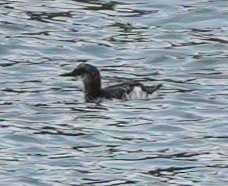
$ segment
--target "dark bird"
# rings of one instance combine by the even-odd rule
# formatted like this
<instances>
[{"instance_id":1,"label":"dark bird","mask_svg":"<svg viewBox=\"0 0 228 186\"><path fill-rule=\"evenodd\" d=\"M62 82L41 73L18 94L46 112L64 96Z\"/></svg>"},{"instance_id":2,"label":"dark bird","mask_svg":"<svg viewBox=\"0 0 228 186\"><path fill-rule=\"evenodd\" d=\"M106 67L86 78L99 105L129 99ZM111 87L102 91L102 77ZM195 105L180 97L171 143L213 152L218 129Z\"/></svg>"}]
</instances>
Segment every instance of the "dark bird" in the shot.
<instances>
[{"instance_id":1,"label":"dark bird","mask_svg":"<svg viewBox=\"0 0 228 186\"><path fill-rule=\"evenodd\" d=\"M81 77L82 80L84 85L84 91L85 101L88 102L101 102L102 100L109 99L109 100L116 99L126 100L139 99L150 99L151 95L161 87L163 85L159 84L154 86L145 86L139 82L133 81L128 82L106 87L107 88L102 88L101 85L101 78L100 74L98 70L95 66L89 64L83 63L81 63L78 67L71 72L62 74L61 76L72 76L77 77L77 76Z\"/></svg>"}]
</instances>

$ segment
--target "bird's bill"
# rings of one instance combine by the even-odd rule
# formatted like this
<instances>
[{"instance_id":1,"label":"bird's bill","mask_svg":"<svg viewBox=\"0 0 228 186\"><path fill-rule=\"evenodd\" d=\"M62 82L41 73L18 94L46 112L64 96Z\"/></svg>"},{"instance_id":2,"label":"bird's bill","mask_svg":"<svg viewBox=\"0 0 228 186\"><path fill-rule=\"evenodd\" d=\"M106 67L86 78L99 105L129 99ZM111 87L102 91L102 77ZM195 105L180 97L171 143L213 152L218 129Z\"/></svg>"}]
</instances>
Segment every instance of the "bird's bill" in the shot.
<instances>
[{"instance_id":1,"label":"bird's bill","mask_svg":"<svg viewBox=\"0 0 228 186\"><path fill-rule=\"evenodd\" d=\"M69 72L71 73L66 73L59 75L62 76L66 77L69 76L74 76L73 72Z\"/></svg>"},{"instance_id":2,"label":"bird's bill","mask_svg":"<svg viewBox=\"0 0 228 186\"><path fill-rule=\"evenodd\" d=\"M60 76L67 77L72 77L76 80L78 80L79 77L78 76L74 76L76 75L72 72L68 73L60 74Z\"/></svg>"}]
</instances>

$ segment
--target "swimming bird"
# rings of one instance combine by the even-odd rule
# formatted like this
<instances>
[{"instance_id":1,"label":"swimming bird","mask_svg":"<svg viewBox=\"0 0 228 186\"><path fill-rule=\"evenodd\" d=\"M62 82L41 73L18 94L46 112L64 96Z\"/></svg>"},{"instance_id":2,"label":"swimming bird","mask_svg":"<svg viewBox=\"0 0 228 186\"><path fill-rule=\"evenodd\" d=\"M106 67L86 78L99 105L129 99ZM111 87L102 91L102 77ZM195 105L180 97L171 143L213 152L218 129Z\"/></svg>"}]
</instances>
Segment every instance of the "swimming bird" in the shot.
<instances>
[{"instance_id":1,"label":"swimming bird","mask_svg":"<svg viewBox=\"0 0 228 186\"><path fill-rule=\"evenodd\" d=\"M160 84L153 86L145 86L142 84L138 82L134 81L130 81L128 82L102 88L101 85L101 78L99 70L94 66L90 64L84 63L80 63L78 67L71 72L62 74L59 76L68 76L81 77L82 80L84 85L84 93L85 101L88 102L100 102L103 100L107 100L118 99L122 100L143 99L148 99L153 93L159 89L162 85Z\"/></svg>"}]
</instances>

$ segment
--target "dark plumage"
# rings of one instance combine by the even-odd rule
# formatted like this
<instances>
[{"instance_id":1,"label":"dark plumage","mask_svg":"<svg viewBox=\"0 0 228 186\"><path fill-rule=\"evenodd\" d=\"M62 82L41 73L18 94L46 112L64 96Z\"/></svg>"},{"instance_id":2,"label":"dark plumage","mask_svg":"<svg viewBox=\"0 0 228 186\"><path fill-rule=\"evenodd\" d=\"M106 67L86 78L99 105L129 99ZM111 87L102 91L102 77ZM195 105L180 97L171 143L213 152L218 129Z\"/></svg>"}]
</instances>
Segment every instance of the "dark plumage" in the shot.
<instances>
[{"instance_id":1,"label":"dark plumage","mask_svg":"<svg viewBox=\"0 0 228 186\"><path fill-rule=\"evenodd\" d=\"M111 86L104 88L101 87L101 79L100 74L97 68L89 64L83 63L81 63L76 69L69 73L62 74L61 76L79 76L82 78L84 86L84 90L85 100L87 102L99 102L103 99L116 99L127 100L135 98L133 97L144 99L149 98L150 94L151 95L162 86L161 84L154 86L145 86L142 84L138 82L133 81L120 84Z\"/></svg>"}]
</instances>

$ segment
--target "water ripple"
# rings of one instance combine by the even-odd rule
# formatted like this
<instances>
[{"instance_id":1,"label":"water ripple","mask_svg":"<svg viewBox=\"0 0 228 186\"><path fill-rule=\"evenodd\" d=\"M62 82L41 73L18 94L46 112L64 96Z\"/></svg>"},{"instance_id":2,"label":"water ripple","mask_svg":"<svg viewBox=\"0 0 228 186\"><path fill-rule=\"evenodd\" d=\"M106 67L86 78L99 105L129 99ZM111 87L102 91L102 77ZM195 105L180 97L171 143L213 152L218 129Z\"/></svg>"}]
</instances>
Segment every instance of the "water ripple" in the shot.
<instances>
[{"instance_id":1,"label":"water ripple","mask_svg":"<svg viewBox=\"0 0 228 186\"><path fill-rule=\"evenodd\" d=\"M188 2L178 1L165 1L153 2L136 0L129 2L120 0L114 1L74 0L65 2L60 0L46 1L35 1L31 4L24 0L12 1L2 0L0 4L0 37L1 41L0 48L0 138L2 142L0 146L0 173L1 185L165 185L227 185L227 109L227 84L227 1L202 1L196 0ZM84 103L81 84L73 79L64 79L58 75L75 68L80 62L88 62L98 67L102 75L103 87L132 79L139 80L148 85L162 83L163 87L156 98L152 100L119 101L105 102L100 105Z\"/></svg>"}]
</instances>

